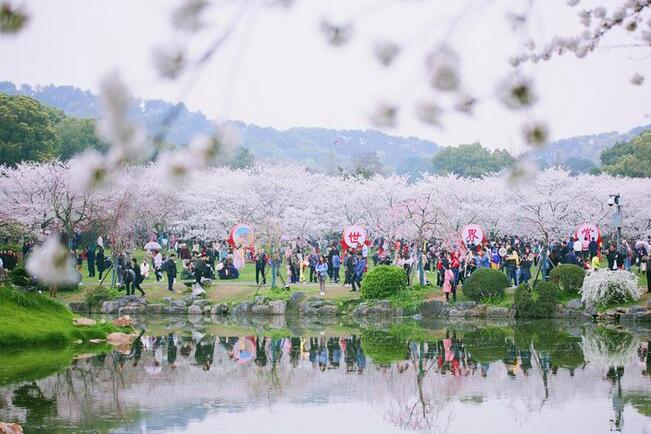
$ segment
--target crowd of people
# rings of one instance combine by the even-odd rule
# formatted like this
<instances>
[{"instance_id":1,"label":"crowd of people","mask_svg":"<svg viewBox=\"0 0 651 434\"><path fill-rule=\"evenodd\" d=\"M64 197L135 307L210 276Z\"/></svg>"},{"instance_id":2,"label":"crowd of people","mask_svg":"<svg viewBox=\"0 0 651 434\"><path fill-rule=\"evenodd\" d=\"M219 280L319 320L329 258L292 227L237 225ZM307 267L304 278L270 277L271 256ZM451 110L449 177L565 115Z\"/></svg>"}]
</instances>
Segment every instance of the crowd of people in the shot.
<instances>
[{"instance_id":1,"label":"crowd of people","mask_svg":"<svg viewBox=\"0 0 651 434\"><path fill-rule=\"evenodd\" d=\"M146 294L141 285L146 279L167 280L167 289L173 291L177 277L192 287L202 287L205 282L217 279L226 280L239 278L242 269L247 262L255 266L255 280L257 285L267 285L270 271L283 281L284 286L318 282L321 296L325 295L327 282L349 286L353 292L360 290L362 281L371 260L373 265L392 265L404 268L408 285L412 284L419 270L423 270L424 284L440 287L448 300L456 301L458 288L476 269L487 268L503 270L511 286L527 283L536 278L548 279L552 269L560 264L573 264L588 269L602 268L631 270L633 266L651 282L649 259L651 255L651 237L633 243L622 239L619 250L614 242L604 242L600 239L579 239L575 236L544 242L540 240L515 236L497 237L474 244L455 241L431 239L422 243L378 238L372 242L351 247L322 240L298 238L284 242L281 248L272 249L261 247L239 248L224 241L182 240L160 236L141 261L125 252L113 257L106 252L102 236L82 248L73 242L70 251L80 274L85 260L89 276L103 280L114 265L116 281L129 294ZM18 255L10 250L1 250L0 255L0 274L5 269L12 269L18 262ZM26 240L22 249L23 257L28 257L33 247L33 242ZM286 281L281 270L285 271Z\"/></svg>"}]
</instances>

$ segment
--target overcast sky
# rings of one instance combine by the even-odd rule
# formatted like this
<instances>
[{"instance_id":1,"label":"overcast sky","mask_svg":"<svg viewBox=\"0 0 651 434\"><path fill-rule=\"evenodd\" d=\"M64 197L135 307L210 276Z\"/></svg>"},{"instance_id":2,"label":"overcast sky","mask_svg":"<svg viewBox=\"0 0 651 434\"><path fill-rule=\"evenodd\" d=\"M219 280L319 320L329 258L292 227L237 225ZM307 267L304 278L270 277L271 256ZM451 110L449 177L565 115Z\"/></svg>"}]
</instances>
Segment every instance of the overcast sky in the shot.
<instances>
[{"instance_id":1,"label":"overcast sky","mask_svg":"<svg viewBox=\"0 0 651 434\"><path fill-rule=\"evenodd\" d=\"M291 9L259 7L255 0L250 0L230 41L197 78L188 74L174 84L158 77L152 63L152 48L186 43L196 52L216 37L239 7L238 1L221 1L228 5L212 7L206 17L210 26L197 37L187 38L174 32L170 24L170 12L181 0L31 0L22 2L33 17L28 28L20 36L0 39L0 79L33 85L66 84L96 91L101 77L111 70L119 70L136 96L178 101L186 82L195 82L190 94L183 97L185 104L215 120L232 119L279 128L302 126L363 129L371 127L368 115L380 101L401 104L399 126L386 131L400 135L413 135L448 145L478 141L488 146L522 150L521 137L522 116L506 110L492 96L500 81L511 69L506 60L522 48L523 38L512 31L505 16L512 4L530 9L529 34L542 45L556 35L571 36L581 31L576 8L567 7L564 0L527 1L471 0L296 0ZM648 48L608 48L618 44L634 42L620 29L602 43L602 48L582 61L569 54L532 67L541 101L529 117L548 121L553 139L614 130L622 131L651 122L651 59ZM414 116L415 101L432 100L446 104L444 96L433 94L427 85L423 64L427 48L444 41L461 53L464 87L483 100L472 117L454 114L445 115L443 129L422 124ZM330 48L318 26L324 17L337 21L353 20L354 30L352 41L342 48ZM406 48L391 69L382 68L371 54L374 42L389 39ZM593 1L581 0L584 7L597 4L613 7L621 0ZM629 79L637 72L647 77L643 87L632 86Z\"/></svg>"}]
</instances>

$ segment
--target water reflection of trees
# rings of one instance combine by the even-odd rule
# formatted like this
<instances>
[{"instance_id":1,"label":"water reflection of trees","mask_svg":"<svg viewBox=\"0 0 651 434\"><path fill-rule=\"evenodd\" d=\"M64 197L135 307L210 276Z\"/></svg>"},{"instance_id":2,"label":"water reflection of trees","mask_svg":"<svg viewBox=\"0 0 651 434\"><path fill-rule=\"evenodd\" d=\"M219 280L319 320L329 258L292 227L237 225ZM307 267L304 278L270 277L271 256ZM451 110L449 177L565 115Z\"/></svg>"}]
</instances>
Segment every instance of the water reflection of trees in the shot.
<instances>
[{"instance_id":1,"label":"water reflection of trees","mask_svg":"<svg viewBox=\"0 0 651 434\"><path fill-rule=\"evenodd\" d=\"M272 406L281 401L328 402L333 399L360 400L381 406L385 418L401 428L425 432L446 432L453 420L458 401L480 403L485 400L499 399L513 404L513 417L523 421L551 401L561 402L593 390L610 391L613 401L613 430L622 428L624 403L629 402L636 408L643 408L645 391L635 390L636 395L626 394L630 387L625 381L637 382L649 369L632 370L630 366L641 361L650 366L648 346L626 331L589 325L569 327L557 322L538 322L496 325L452 324L444 328L410 331L400 327L368 328L358 334L303 336L218 336L195 327L184 333L169 332L159 336L141 335L127 351L116 351L75 361L70 367L46 379L13 388L12 406L26 411L28 424L45 425L55 418L78 421L90 426L104 419L124 420L133 408L167 408L206 401L214 408L243 408L259 405ZM562 372L564 380L553 380Z\"/></svg>"}]
</instances>

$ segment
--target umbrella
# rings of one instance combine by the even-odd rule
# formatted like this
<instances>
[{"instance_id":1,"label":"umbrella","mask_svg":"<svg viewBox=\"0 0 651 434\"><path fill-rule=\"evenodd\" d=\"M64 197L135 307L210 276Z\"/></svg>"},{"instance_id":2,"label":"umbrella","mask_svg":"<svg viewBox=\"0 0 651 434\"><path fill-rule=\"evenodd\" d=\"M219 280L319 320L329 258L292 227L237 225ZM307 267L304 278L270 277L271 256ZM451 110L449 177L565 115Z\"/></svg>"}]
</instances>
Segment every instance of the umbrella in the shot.
<instances>
[{"instance_id":1,"label":"umbrella","mask_svg":"<svg viewBox=\"0 0 651 434\"><path fill-rule=\"evenodd\" d=\"M146 244L145 243L144 249L147 250L161 250L161 246L158 242L152 241L151 241Z\"/></svg>"}]
</instances>

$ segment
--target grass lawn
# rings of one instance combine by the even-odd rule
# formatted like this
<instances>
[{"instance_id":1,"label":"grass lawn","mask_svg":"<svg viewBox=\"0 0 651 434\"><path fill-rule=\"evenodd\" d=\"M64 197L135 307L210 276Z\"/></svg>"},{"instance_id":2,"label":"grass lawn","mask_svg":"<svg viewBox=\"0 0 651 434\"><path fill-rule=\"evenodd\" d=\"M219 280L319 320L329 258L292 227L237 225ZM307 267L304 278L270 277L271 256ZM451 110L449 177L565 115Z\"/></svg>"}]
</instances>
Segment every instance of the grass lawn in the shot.
<instances>
[{"instance_id":1,"label":"grass lawn","mask_svg":"<svg viewBox=\"0 0 651 434\"><path fill-rule=\"evenodd\" d=\"M63 347L78 339L85 341L97 338L105 338L108 333L119 329L111 324L99 324L89 327L78 327L73 325L74 315L61 303L51 300L45 295L31 294L6 288L0 286L0 346L4 349L37 346Z\"/></svg>"}]
</instances>

